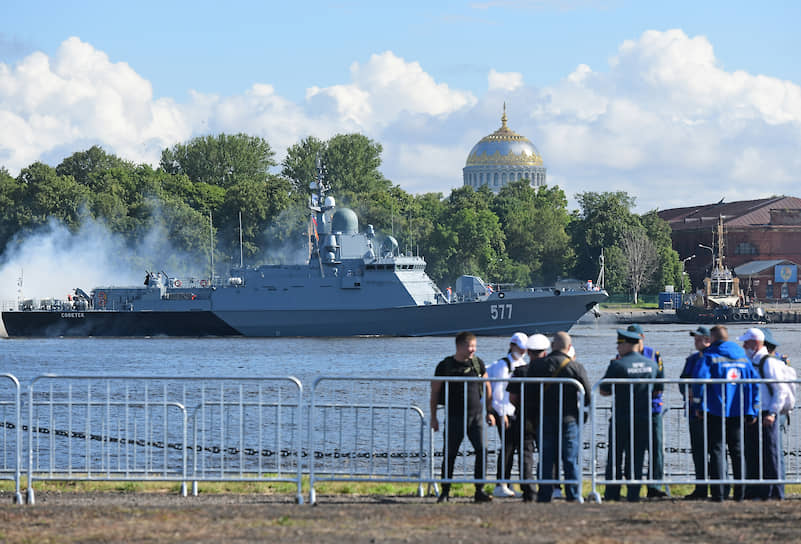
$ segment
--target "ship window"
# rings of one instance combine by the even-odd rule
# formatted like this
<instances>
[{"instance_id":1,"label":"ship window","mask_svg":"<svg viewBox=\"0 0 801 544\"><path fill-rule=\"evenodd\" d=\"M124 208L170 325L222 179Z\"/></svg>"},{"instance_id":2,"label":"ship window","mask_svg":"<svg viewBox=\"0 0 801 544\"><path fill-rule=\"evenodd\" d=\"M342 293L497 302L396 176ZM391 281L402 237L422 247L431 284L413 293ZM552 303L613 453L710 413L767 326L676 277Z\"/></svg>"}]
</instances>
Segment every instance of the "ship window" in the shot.
<instances>
[{"instance_id":1,"label":"ship window","mask_svg":"<svg viewBox=\"0 0 801 544\"><path fill-rule=\"evenodd\" d=\"M741 242L736 246L735 251L735 255L758 255L759 253L757 248L752 244L748 242Z\"/></svg>"}]
</instances>

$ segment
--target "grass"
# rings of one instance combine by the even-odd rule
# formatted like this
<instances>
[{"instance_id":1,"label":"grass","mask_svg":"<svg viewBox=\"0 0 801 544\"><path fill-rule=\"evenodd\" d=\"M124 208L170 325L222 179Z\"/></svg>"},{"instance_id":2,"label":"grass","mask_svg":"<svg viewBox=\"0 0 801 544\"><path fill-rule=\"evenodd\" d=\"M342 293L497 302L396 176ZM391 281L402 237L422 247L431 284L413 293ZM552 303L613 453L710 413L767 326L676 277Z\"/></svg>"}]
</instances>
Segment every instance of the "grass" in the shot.
<instances>
[{"instance_id":1,"label":"grass","mask_svg":"<svg viewBox=\"0 0 801 544\"><path fill-rule=\"evenodd\" d=\"M47 480L35 482L35 491L40 492L81 493L132 493L179 494L181 486L179 482L139 481L74 481ZM317 482L315 486L317 495L368 495L391 496L415 496L417 492L417 483L371 482ZM282 482L254 482L199 482L198 487L200 493L213 494L259 494L294 495L296 488L294 484ZM472 497L475 487L471 484L453 484L449 495L455 497ZM675 484L670 486L671 496L680 497L690 494L694 490L694 485ZM785 485L786 495L801 495L801 484ZM13 482L0 480L0 492L14 492ZM582 491L586 497L590 490L590 482L586 480ZM303 493L308 493L308 478L303 477ZM26 481L20 482L24 493ZM599 493L603 494L603 486L599 486ZM491 492L491 486L487 486L487 490ZM645 485L641 493L645 495Z\"/></svg>"}]
</instances>

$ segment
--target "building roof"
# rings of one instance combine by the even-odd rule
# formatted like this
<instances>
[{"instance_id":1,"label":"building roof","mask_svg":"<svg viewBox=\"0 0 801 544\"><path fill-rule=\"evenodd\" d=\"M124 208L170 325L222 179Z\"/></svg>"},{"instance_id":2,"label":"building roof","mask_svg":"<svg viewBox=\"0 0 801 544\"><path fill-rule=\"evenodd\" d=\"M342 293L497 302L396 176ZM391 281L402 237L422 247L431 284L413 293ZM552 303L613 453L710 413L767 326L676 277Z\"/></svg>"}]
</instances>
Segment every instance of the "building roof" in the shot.
<instances>
[{"instance_id":1,"label":"building roof","mask_svg":"<svg viewBox=\"0 0 801 544\"><path fill-rule=\"evenodd\" d=\"M771 210L801 210L801 198L782 196L775 196L768 198L744 201L726 202L722 200L718 203L663 210L657 213L661 218L668 222L673 230L688 230L711 226L715 224L720 216L724 217L724 226L731 227L766 226L771 224Z\"/></svg>"},{"instance_id":2,"label":"building roof","mask_svg":"<svg viewBox=\"0 0 801 544\"><path fill-rule=\"evenodd\" d=\"M736 267L734 271L737 276L748 276L757 275L769 269L781 264L797 264L785 259L780 259L778 260L757 260L748 262Z\"/></svg>"}]
</instances>

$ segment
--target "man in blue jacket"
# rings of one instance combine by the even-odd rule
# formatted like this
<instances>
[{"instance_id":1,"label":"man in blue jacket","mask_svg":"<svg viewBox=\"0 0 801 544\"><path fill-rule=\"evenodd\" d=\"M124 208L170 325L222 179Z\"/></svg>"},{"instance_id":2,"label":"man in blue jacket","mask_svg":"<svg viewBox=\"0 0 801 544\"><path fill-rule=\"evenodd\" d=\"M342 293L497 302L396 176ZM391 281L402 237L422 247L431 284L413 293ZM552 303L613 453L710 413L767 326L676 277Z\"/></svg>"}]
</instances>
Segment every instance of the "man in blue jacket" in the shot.
<instances>
[{"instance_id":1,"label":"man in blue jacket","mask_svg":"<svg viewBox=\"0 0 801 544\"><path fill-rule=\"evenodd\" d=\"M699 363L696 377L703 379L725 379L729 382L704 385L694 388L693 396L702 400L701 407L706 411L710 461L710 476L712 480L726 479L726 447L728 447L734 479L742 481L744 477L744 459L742 445L742 440L745 426L755 424L759 408L759 388L757 383L742 383L740 380L759 379L759 375L741 346L728 340L728 332L725 326L717 325L710 329L712 344L704 350L703 358ZM714 501L724 501L724 484L711 485L711 496ZM737 483L734 487L734 500L744 499L744 485Z\"/></svg>"}]
</instances>

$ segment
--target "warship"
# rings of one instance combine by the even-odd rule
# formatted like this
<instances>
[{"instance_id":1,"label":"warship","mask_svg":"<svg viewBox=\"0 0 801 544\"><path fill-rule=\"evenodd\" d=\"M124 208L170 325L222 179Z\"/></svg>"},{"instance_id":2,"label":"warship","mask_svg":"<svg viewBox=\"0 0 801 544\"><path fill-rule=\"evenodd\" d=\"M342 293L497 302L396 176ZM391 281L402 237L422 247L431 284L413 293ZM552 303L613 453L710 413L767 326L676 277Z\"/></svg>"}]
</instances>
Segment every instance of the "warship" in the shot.
<instances>
[{"instance_id":1,"label":"warship","mask_svg":"<svg viewBox=\"0 0 801 544\"><path fill-rule=\"evenodd\" d=\"M441 290L426 273L426 260L410 251L401 251L394 236L378 237L370 224L360 233L356 214L348 208L337 208L318 161L316 179L310 183L307 259L304 264L276 264L233 267L227 277L207 276L200 278L174 277L166 273L147 273L143 286L100 286L88 291L78 287L64 300L21 300L15 309L1 312L7 337L143 337L166 336L205 337L245 336L254 337L444 336L467 330L483 336L509 335L517 331L548 333L569 329L584 314L609 297L604 290L541 288L515 289L495 288L475 276L460 276L452 289Z\"/></svg>"}]
</instances>

